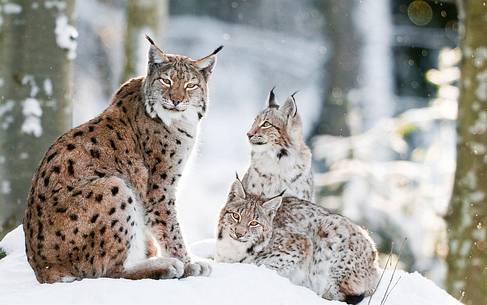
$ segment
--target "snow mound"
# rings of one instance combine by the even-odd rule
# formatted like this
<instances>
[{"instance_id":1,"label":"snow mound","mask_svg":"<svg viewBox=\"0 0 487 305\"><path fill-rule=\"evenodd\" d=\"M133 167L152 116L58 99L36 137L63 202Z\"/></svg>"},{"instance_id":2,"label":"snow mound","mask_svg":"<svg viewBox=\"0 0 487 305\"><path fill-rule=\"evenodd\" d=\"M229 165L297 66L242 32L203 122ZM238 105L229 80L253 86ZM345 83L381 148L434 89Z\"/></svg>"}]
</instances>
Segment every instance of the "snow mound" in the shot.
<instances>
[{"instance_id":1,"label":"snow mound","mask_svg":"<svg viewBox=\"0 0 487 305\"><path fill-rule=\"evenodd\" d=\"M275 305L318 304L322 305L345 304L340 302L323 300L308 289L291 284L288 280L265 268L242 264L213 264L213 273L209 278L193 277L177 280L144 280L134 281L122 279L88 279L71 283L39 284L36 280L32 270L27 262L24 249L24 234L20 226L5 237L0 243L0 247L6 251L7 256L0 260L0 304L36 304L63 305L92 304L103 305L142 304L156 301L162 304L209 304L213 305L224 304L245 305L252 304ZM389 297L386 305L428 305L435 304L450 305L461 304L429 280L416 273L397 272L396 277L401 279ZM206 240L194 246L196 251L205 255L210 255L215 243L210 240ZM370 304L378 305L385 291L388 281L383 281ZM388 270L384 277L389 279L392 274ZM361 304L368 304L368 297Z\"/></svg>"}]
</instances>

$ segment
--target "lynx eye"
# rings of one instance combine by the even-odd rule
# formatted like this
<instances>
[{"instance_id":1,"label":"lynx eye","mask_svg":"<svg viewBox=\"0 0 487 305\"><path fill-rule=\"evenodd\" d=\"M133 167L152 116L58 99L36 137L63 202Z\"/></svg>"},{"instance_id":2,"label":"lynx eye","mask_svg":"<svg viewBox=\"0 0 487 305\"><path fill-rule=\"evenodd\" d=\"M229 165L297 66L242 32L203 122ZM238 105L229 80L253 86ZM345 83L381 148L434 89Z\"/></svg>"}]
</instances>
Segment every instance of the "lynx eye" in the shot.
<instances>
[{"instance_id":1,"label":"lynx eye","mask_svg":"<svg viewBox=\"0 0 487 305\"><path fill-rule=\"evenodd\" d=\"M164 86L169 87L172 85L172 80L165 78L161 78L160 81Z\"/></svg>"},{"instance_id":2,"label":"lynx eye","mask_svg":"<svg viewBox=\"0 0 487 305\"><path fill-rule=\"evenodd\" d=\"M261 128L265 129L270 127L273 125L267 121L263 121L265 122L261 125Z\"/></svg>"},{"instance_id":3,"label":"lynx eye","mask_svg":"<svg viewBox=\"0 0 487 305\"><path fill-rule=\"evenodd\" d=\"M197 84L191 83L187 83L185 86L186 90L193 90L197 88L198 86Z\"/></svg>"},{"instance_id":4,"label":"lynx eye","mask_svg":"<svg viewBox=\"0 0 487 305\"><path fill-rule=\"evenodd\" d=\"M260 225L256 220L253 220L249 222L248 225L250 227L256 227Z\"/></svg>"},{"instance_id":5,"label":"lynx eye","mask_svg":"<svg viewBox=\"0 0 487 305\"><path fill-rule=\"evenodd\" d=\"M238 223L240 221L240 217L241 217L239 213L231 212L231 215L234 220Z\"/></svg>"}]
</instances>

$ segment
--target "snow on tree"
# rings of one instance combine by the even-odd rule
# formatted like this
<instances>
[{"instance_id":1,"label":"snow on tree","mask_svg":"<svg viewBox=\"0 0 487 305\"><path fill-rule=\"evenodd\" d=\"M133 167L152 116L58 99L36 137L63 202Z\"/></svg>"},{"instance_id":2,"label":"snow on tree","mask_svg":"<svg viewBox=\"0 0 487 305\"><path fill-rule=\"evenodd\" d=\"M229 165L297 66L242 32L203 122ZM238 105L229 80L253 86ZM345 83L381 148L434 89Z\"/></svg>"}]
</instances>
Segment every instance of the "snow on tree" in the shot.
<instances>
[{"instance_id":1,"label":"snow on tree","mask_svg":"<svg viewBox=\"0 0 487 305\"><path fill-rule=\"evenodd\" d=\"M449 253L447 258L448 268L447 288L454 295L462 299L467 304L486 304L487 296L487 195L487 139L486 135L487 129L487 37L485 33L487 14L487 5L486 1L468 0L459 1L462 25L460 29L462 57L457 131L458 135L457 152L457 166L453 193L450 204L449 212L447 216L449 241Z\"/></svg>"},{"instance_id":2,"label":"snow on tree","mask_svg":"<svg viewBox=\"0 0 487 305\"><path fill-rule=\"evenodd\" d=\"M71 126L70 76L71 72L71 62L76 55L76 30L72 25L72 14L75 0L39 1L33 2L26 0L7 0L0 2L0 68L0 150L0 236L2 236L22 220L26 197L30 185L32 173L38 164L42 155L52 141Z\"/></svg>"}]
</instances>

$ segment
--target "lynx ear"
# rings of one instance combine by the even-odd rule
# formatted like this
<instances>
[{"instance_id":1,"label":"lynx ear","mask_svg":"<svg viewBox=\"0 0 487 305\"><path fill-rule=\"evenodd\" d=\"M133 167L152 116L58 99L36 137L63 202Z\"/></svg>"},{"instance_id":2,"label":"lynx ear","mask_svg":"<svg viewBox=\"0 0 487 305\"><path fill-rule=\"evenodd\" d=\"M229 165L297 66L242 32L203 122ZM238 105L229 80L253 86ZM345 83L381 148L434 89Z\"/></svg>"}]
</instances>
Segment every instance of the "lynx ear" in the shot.
<instances>
[{"instance_id":1,"label":"lynx ear","mask_svg":"<svg viewBox=\"0 0 487 305\"><path fill-rule=\"evenodd\" d=\"M205 77L206 78L208 78L211 73L212 73L217 61L216 54L222 50L224 46L220 46L216 49L209 55L200 59L194 61L194 64L198 67Z\"/></svg>"},{"instance_id":2,"label":"lynx ear","mask_svg":"<svg viewBox=\"0 0 487 305\"><path fill-rule=\"evenodd\" d=\"M266 209L270 211L276 211L278 210L282 202L283 196L286 190L285 190L278 195L268 200L261 205Z\"/></svg>"},{"instance_id":3,"label":"lynx ear","mask_svg":"<svg viewBox=\"0 0 487 305\"><path fill-rule=\"evenodd\" d=\"M159 47L157 47L153 40L147 35L145 36L148 41L149 41L150 45L151 43L148 55L149 60L149 64L159 64L168 60L167 56L164 53Z\"/></svg>"},{"instance_id":4,"label":"lynx ear","mask_svg":"<svg viewBox=\"0 0 487 305\"><path fill-rule=\"evenodd\" d=\"M288 97L282 108L282 110L287 117L290 118L296 116L297 112L297 107L296 102L294 96L297 92L296 92L292 94L292 95Z\"/></svg>"},{"instance_id":5,"label":"lynx ear","mask_svg":"<svg viewBox=\"0 0 487 305\"><path fill-rule=\"evenodd\" d=\"M246 193L244 189L243 185L238 176L238 173L236 179L234 182L231 187L230 194L231 196L236 197L243 199L247 198L246 197Z\"/></svg>"},{"instance_id":6,"label":"lynx ear","mask_svg":"<svg viewBox=\"0 0 487 305\"><path fill-rule=\"evenodd\" d=\"M279 105L277 104L275 100L275 95L274 93L275 85L271 90L269 94L267 106L268 108L272 108L279 109Z\"/></svg>"}]
</instances>

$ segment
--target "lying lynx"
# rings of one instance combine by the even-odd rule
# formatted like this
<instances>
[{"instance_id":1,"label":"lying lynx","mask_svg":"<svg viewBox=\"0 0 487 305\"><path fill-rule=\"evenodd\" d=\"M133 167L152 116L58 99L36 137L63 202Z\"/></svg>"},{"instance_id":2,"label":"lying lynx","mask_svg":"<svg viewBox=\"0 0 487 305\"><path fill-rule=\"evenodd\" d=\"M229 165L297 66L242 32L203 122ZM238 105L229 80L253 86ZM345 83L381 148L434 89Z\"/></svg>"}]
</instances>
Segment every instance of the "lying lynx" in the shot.
<instances>
[{"instance_id":1,"label":"lying lynx","mask_svg":"<svg viewBox=\"0 0 487 305\"><path fill-rule=\"evenodd\" d=\"M307 200L314 201L313 180L311 169L311 152L304 142L302 134L302 122L297 110L294 96L290 96L281 108L275 101L275 96L273 90L271 90L266 108L256 117L250 130L247 134L252 148L250 165L243 179L243 184L248 192L266 198L274 195L285 189L288 196L293 196Z\"/></svg>"},{"instance_id":2,"label":"lying lynx","mask_svg":"<svg viewBox=\"0 0 487 305\"><path fill-rule=\"evenodd\" d=\"M33 178L24 221L27 258L34 271L39 282L44 283L101 277L137 279L150 278L175 278L192 275L208 275L210 271L209 265L201 263L191 263L186 251L176 216L175 203L175 191L186 161L196 140L198 125L206 110L208 101L207 82L216 62L216 54L222 47L202 59L194 60L184 56L167 54L162 51L148 38L150 43L148 71L146 76L128 81L114 95L111 105L99 116L61 136L48 150Z\"/></svg>"},{"instance_id":3,"label":"lying lynx","mask_svg":"<svg viewBox=\"0 0 487 305\"><path fill-rule=\"evenodd\" d=\"M246 193L238 178L233 184L226 204L220 214L216 247L216 260L222 262L236 262L262 265L275 270L281 275L287 277L295 284L307 287L326 299L345 301L354 305L374 291L379 275L375 245L366 232L343 216L331 213L325 209L308 201L280 195L269 199L265 199Z\"/></svg>"}]
</instances>

